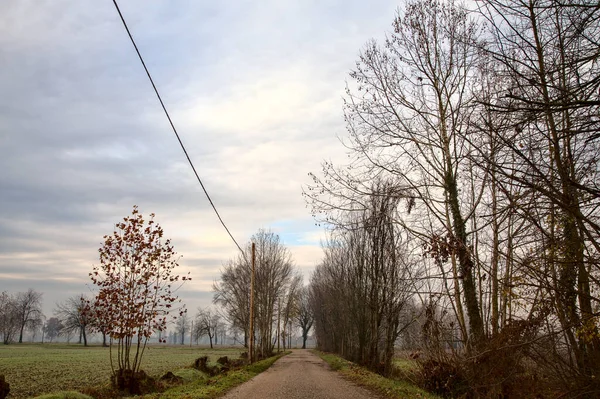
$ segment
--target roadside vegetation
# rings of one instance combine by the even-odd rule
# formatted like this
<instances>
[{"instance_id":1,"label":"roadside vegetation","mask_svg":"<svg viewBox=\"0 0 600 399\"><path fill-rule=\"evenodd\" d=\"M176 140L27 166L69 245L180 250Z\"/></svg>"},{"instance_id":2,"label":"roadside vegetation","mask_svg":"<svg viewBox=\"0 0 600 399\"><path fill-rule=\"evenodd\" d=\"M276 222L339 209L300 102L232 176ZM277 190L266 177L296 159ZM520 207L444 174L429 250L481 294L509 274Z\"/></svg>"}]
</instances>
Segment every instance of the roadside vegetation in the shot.
<instances>
[{"instance_id":1,"label":"roadside vegetation","mask_svg":"<svg viewBox=\"0 0 600 399\"><path fill-rule=\"evenodd\" d=\"M193 397L199 399L209 399L219 397L233 388L249 380L269 368L275 361L289 353L288 351L237 369L213 377L209 377L204 374L188 368L179 370L173 374L184 377L185 383L166 390L164 392L142 396L145 399L181 399Z\"/></svg>"},{"instance_id":2,"label":"roadside vegetation","mask_svg":"<svg viewBox=\"0 0 600 399\"><path fill-rule=\"evenodd\" d=\"M340 373L346 378L355 383L379 394L386 398L393 399L407 399L412 398L435 399L440 397L420 388L413 382L408 379L410 375L418 375L418 367L417 363L404 360L399 360L401 367L396 368L394 372L389 377L385 377L347 360L335 354L314 350L313 352L319 356L328 363L331 369Z\"/></svg>"}]
</instances>

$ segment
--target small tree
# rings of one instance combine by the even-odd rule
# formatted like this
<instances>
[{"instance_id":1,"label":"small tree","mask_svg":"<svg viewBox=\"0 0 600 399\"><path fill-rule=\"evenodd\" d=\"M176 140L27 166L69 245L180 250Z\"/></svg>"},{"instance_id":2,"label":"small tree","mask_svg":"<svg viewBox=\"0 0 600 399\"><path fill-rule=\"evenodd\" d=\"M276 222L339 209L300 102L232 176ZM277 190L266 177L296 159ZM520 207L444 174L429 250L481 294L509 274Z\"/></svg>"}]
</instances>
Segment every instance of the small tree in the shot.
<instances>
[{"instance_id":1,"label":"small tree","mask_svg":"<svg viewBox=\"0 0 600 399\"><path fill-rule=\"evenodd\" d=\"M93 282L99 289L94 305L96 316L106 324L106 332L111 338L111 347L110 356L112 372L112 382L114 387L134 393L140 393L140 381L144 374L140 369L141 362L148 340L155 331L162 331L166 329L169 313L178 299L174 293L176 284L189 280L189 276L173 275L173 269L179 264L170 239L163 239L163 229L153 220L155 215L150 213L150 220L145 221L135 205L132 214L116 225L113 234L104 236L104 244L99 250L100 265L94 267L90 275ZM112 340L116 340L117 346L116 357L112 350ZM184 314L181 307L180 315Z\"/></svg>"}]
</instances>

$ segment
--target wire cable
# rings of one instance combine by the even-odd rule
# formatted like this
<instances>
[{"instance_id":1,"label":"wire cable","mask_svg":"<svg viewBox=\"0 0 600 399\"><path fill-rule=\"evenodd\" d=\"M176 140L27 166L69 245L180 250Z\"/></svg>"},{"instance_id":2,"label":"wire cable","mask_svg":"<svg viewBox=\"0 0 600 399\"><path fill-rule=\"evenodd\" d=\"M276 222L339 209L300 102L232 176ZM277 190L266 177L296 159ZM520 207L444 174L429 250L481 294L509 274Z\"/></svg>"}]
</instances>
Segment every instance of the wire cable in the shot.
<instances>
[{"instance_id":1,"label":"wire cable","mask_svg":"<svg viewBox=\"0 0 600 399\"><path fill-rule=\"evenodd\" d=\"M158 99L173 131L190 165L204 193L220 222L230 237L237 247L242 253L245 256L244 252L226 225L219 213L195 168L181 139L167 110L155 84L138 48L135 42L124 18L118 5L116 0L112 1L119 15L125 29L132 43L144 69L150 81Z\"/></svg>"}]
</instances>

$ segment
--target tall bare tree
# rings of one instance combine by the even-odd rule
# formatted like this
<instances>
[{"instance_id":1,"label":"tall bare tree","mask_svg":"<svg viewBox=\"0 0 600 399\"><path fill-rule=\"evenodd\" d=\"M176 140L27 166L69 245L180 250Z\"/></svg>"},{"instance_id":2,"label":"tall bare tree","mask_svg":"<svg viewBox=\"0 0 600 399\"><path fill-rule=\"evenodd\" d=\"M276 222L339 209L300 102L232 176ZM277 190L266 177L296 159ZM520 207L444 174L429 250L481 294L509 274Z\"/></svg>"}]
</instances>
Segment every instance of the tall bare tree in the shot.
<instances>
[{"instance_id":1,"label":"tall bare tree","mask_svg":"<svg viewBox=\"0 0 600 399\"><path fill-rule=\"evenodd\" d=\"M384 374L391 374L395 343L404 326L401 322L402 309L409 303L414 287L413 281L409 278L412 265L400 232L394 220L400 198L395 192L395 188L384 182L375 185L372 195L366 202L370 208L349 216L351 221L333 232L333 239L325 248L325 258L312 275L310 289L311 306L314 319L317 344L321 349L338 353Z\"/></svg>"},{"instance_id":2,"label":"tall bare tree","mask_svg":"<svg viewBox=\"0 0 600 399\"><path fill-rule=\"evenodd\" d=\"M356 69L350 74L354 84L348 87L345 114L350 138L346 145L354 150L356 162L364 171L362 176L349 176L326 165L324 179L315 178L315 185L309 188L309 197L318 210L323 204L323 193L337 192L336 198L348 198L347 190L368 192L368 184L363 180L377 176L386 175L394 179L397 190L402 190L409 203L407 212L397 215L397 220L416 237L433 246L442 238L450 245L452 266L448 273L457 284L454 289L461 300L456 303L457 312L462 313L462 302L468 314L460 319L468 320L470 337L467 341L478 342L484 338L484 328L476 276L477 261L472 250L473 237L468 225L480 197L480 188L475 190L473 199L470 191L460 189L469 178L468 156L471 150L467 137L469 133L473 99L471 78L477 62L477 52L474 46L480 27L469 18L466 10L450 2L431 0L408 1L394 21L394 31L381 46L374 42L369 42L360 54Z\"/></svg>"},{"instance_id":3,"label":"tall bare tree","mask_svg":"<svg viewBox=\"0 0 600 399\"><path fill-rule=\"evenodd\" d=\"M521 214L536 231L540 243L529 258L528 276L538 283L558 320L579 374L591 377L600 365L600 338L597 311L599 297L594 292L600 272L597 261L600 248L600 221L597 209L600 204L599 175L599 121L600 57L600 10L596 2L586 1L565 2L545 0L514 1L510 0L491 0L482 4L481 13L488 21L491 44L486 51L496 64L496 74L505 77L505 89L485 103L491 112L509 119L511 123L497 133L504 147L505 156L493 163L504 180L532 193L531 201L514 201Z\"/></svg>"},{"instance_id":4,"label":"tall bare tree","mask_svg":"<svg viewBox=\"0 0 600 399\"><path fill-rule=\"evenodd\" d=\"M243 329L248 338L257 340L256 350L262 356L271 355L276 341L272 338L276 332L277 310L277 303L280 298L286 298L294 272L292 257L290 252L280 240L279 236L271 231L262 229L254 234L245 249L245 256L241 255L225 264L222 274L221 282L214 283L214 302L225 307L233 325ZM255 307L254 312L255 337L250 337L248 327L250 319L249 315L251 271L251 243L255 243L256 251L254 302Z\"/></svg>"},{"instance_id":5,"label":"tall bare tree","mask_svg":"<svg viewBox=\"0 0 600 399\"><path fill-rule=\"evenodd\" d=\"M595 373L600 364L600 299L598 288L600 284L600 118L600 7L592 0L566 2L551 0L488 0L474 3L471 12L449 0L411 0L401 9L383 46L371 41L362 52L347 88L345 113L349 136L343 143L354 152L345 168L324 163L322 177L313 174L314 183L304 191L317 219L335 227L332 242L326 246L324 259L311 278L311 296L315 320L314 330L319 345L363 362L375 330L356 326L376 326L385 305L368 310L361 304L379 296L361 286L375 260L389 263L392 252L381 252L373 239L386 229L370 230L367 215L374 209L373 194L395 200L390 220L404 240L406 250L411 280L423 282L423 290L413 290L423 312L419 319L428 337L444 337L438 353L443 362L457 339L466 345L467 351L453 351L463 370L469 370L474 395L494 397L520 384L513 378L522 364L533 364L564 385L559 389L573 396L597 396L600 389ZM413 255L420 255L421 276L414 275ZM375 183L386 180L391 189L373 190ZM476 370L468 359L478 358Z\"/></svg>"},{"instance_id":6,"label":"tall bare tree","mask_svg":"<svg viewBox=\"0 0 600 399\"><path fill-rule=\"evenodd\" d=\"M213 284L213 289L214 293L213 302L223 307L224 311L228 318L231 325L244 333L244 346L248 347L249 332L250 308L250 273L251 271L242 255L238 255L237 258L229 260L225 263L221 272L221 280Z\"/></svg>"},{"instance_id":7,"label":"tall bare tree","mask_svg":"<svg viewBox=\"0 0 600 399\"><path fill-rule=\"evenodd\" d=\"M298 311L298 304L300 291L303 283L303 275L297 274L290 279L289 285L283 294L284 296L278 302L278 319L280 319L281 328L280 337L283 343L283 349L285 350L288 345L287 342L291 337L292 333L292 326Z\"/></svg>"}]
</instances>

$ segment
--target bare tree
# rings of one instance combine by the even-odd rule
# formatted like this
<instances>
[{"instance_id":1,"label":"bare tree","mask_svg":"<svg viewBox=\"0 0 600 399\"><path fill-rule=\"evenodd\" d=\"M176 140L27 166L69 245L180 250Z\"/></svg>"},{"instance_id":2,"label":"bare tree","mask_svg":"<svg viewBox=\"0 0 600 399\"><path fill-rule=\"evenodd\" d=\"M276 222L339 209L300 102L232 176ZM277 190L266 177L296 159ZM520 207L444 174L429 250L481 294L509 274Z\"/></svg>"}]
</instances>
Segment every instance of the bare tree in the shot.
<instances>
[{"instance_id":1,"label":"bare tree","mask_svg":"<svg viewBox=\"0 0 600 399\"><path fill-rule=\"evenodd\" d=\"M5 291L0 294L0 332L3 338L3 343L6 345L14 341L15 335L19 332L20 324L20 318L16 306L16 298Z\"/></svg>"},{"instance_id":2,"label":"bare tree","mask_svg":"<svg viewBox=\"0 0 600 399\"><path fill-rule=\"evenodd\" d=\"M221 281L213 283L213 288L214 294L213 303L220 305L223 309L229 320L233 328L243 331L244 336L243 347L248 347L249 332L250 308L250 268L242 255L238 255L238 257L225 263L221 272Z\"/></svg>"},{"instance_id":3,"label":"bare tree","mask_svg":"<svg viewBox=\"0 0 600 399\"><path fill-rule=\"evenodd\" d=\"M201 336L208 336L211 349L213 348L213 341L216 337L217 331L218 325L219 327L220 318L219 314L210 308L199 308L196 316L194 326L194 335L197 341Z\"/></svg>"},{"instance_id":4,"label":"bare tree","mask_svg":"<svg viewBox=\"0 0 600 399\"><path fill-rule=\"evenodd\" d=\"M56 317L50 317L46 322L43 329L43 332L48 339L50 343L59 336L64 327L61 321Z\"/></svg>"},{"instance_id":5,"label":"bare tree","mask_svg":"<svg viewBox=\"0 0 600 399\"><path fill-rule=\"evenodd\" d=\"M185 335L188 330L190 327L190 321L188 317L187 312L179 316L175 323L176 327L176 334L177 334L181 337L180 344L184 346L185 339Z\"/></svg>"},{"instance_id":6,"label":"bare tree","mask_svg":"<svg viewBox=\"0 0 600 399\"><path fill-rule=\"evenodd\" d=\"M401 234L393 221L399 199L394 193L394 186L381 182L374 187L373 193L367 201L369 209L349 216L350 220L344 227L333 231L332 239L325 248L325 258L312 275L310 289L311 308L315 321L315 334L319 348L338 353L384 374L391 373L395 343L404 326L400 324L402 309L408 304L414 285L412 280L408 278L412 267L406 245L401 244Z\"/></svg>"},{"instance_id":7,"label":"bare tree","mask_svg":"<svg viewBox=\"0 0 600 399\"><path fill-rule=\"evenodd\" d=\"M66 333L79 333L79 343L83 342L84 346L87 346L87 336L93 320L90 299L82 294L80 295L73 296L62 302L56 304L55 315L60 319L62 326L61 332Z\"/></svg>"},{"instance_id":8,"label":"bare tree","mask_svg":"<svg viewBox=\"0 0 600 399\"><path fill-rule=\"evenodd\" d=\"M273 334L276 317L275 311L278 299L282 297L288 288L293 272L292 256L288 249L281 243L278 235L270 231L261 230L252 236L251 241L256 244L255 310L255 324L257 328L258 338L257 348L261 356L268 357L273 351L274 345Z\"/></svg>"},{"instance_id":9,"label":"bare tree","mask_svg":"<svg viewBox=\"0 0 600 399\"><path fill-rule=\"evenodd\" d=\"M284 293L284 297L278 301L278 319L280 319L281 328L280 337L283 343L283 349L285 350L288 345L286 341L291 337L292 325L298 311L298 303L300 290L302 287L303 276L297 273L290 281L289 285Z\"/></svg>"},{"instance_id":10,"label":"bare tree","mask_svg":"<svg viewBox=\"0 0 600 399\"><path fill-rule=\"evenodd\" d=\"M299 292L297 306L297 312L295 316L295 319L302 332L301 334L303 341L302 349L306 349L306 342L311 328L314 321L313 312L310 302L310 290L306 287L302 287Z\"/></svg>"},{"instance_id":11,"label":"bare tree","mask_svg":"<svg viewBox=\"0 0 600 399\"><path fill-rule=\"evenodd\" d=\"M452 249L450 259L437 265L447 268L439 272L449 277L449 284L458 283L452 288L461 300L455 302L455 308L461 319L469 322L469 336L464 339L477 344L485 336L476 276L477 261L472 250L473 238L468 224L478 204L479 191L475 189L475 199L471 198L470 191L460 189L470 181L468 154L472 151L467 139L473 110L472 77L477 61L477 53L474 47L479 28L468 16L467 11L451 2L416 0L407 3L393 23L394 31L381 46L374 42L368 43L359 57L356 69L350 75L354 84L347 89L345 116L350 137L346 145L355 151L354 170L360 170L357 176L325 164L323 180L317 177L307 193L317 212L328 207L329 195L333 195L334 207L348 209L367 197L374 178L383 176L394 181L395 190L408 201L406 212L396 214L396 221L425 244L435 246L440 239L447 240ZM467 313L463 317L463 302Z\"/></svg>"},{"instance_id":12,"label":"bare tree","mask_svg":"<svg viewBox=\"0 0 600 399\"><path fill-rule=\"evenodd\" d=\"M315 319L314 330L318 345L363 363L377 357L375 347L385 347L398 329L384 330L396 323L377 288L377 277L387 273L385 264L403 264L409 280L424 287L412 292L421 303L410 305L419 314L404 318L415 320L427 345L438 342L439 362L453 362L468 373L474 396L495 397L519 385L514 377L523 364L535 364L572 396L597 396L600 389L595 373L600 364L599 286L600 282L600 118L600 9L594 1L496 0L476 2L477 9L469 11L450 0L411 0L401 9L383 46L371 41L362 52L347 88L345 114L349 135L344 144L354 152L347 168L324 163L322 177L313 174L314 183L304 193L317 219L333 226L331 241L326 245L324 258L311 278L311 301ZM466 344L466 351L456 350L455 342Z\"/></svg>"},{"instance_id":13,"label":"bare tree","mask_svg":"<svg viewBox=\"0 0 600 399\"><path fill-rule=\"evenodd\" d=\"M30 288L27 292L22 292L17 294L14 305L19 319L19 343L23 343L23 334L25 329L39 324L42 317L41 304L42 294Z\"/></svg>"},{"instance_id":14,"label":"bare tree","mask_svg":"<svg viewBox=\"0 0 600 399\"><path fill-rule=\"evenodd\" d=\"M270 231L261 229L251 237L251 242L247 244L244 257L241 255L225 264L221 281L213 286L215 291L214 302L223 306L228 314L233 325L244 330L249 339L257 339L258 343L256 349L262 357L272 354L276 340L272 339L277 319L277 304L280 298L286 298L294 271L292 257L290 251L282 244L278 235ZM249 337L249 311L251 260L251 245L253 241L256 246L255 301L255 337Z\"/></svg>"},{"instance_id":15,"label":"bare tree","mask_svg":"<svg viewBox=\"0 0 600 399\"><path fill-rule=\"evenodd\" d=\"M538 237L538 245L532 245L526 259L526 276L540 288L539 302L546 303L552 309L561 327L555 334L564 335L569 355L575 366L573 376L561 378L585 377L590 383L600 364L600 337L596 311L600 299L593 288L598 286L600 270L597 259L600 251L600 223L598 209L600 202L598 155L600 151L598 132L600 128L598 91L600 87L599 45L600 13L596 3L587 1L565 2L545 0L525 1L491 0L481 4L480 13L488 20L490 43L486 50L497 66L494 73L505 78L505 87L484 103L492 113L510 121L496 133L503 146L502 157L491 160L502 180L532 194L523 200L517 198L513 202L522 217ZM555 362L563 356L557 347Z\"/></svg>"}]
</instances>

